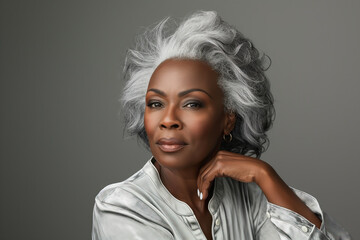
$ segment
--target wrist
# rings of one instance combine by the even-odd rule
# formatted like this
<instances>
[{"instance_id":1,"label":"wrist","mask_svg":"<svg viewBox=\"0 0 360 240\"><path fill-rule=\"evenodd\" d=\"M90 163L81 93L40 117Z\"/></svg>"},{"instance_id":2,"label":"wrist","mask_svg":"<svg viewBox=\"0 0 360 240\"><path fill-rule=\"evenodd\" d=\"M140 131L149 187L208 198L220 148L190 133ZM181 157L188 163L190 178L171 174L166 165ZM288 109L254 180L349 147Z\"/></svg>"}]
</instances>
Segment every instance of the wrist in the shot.
<instances>
[{"instance_id":1,"label":"wrist","mask_svg":"<svg viewBox=\"0 0 360 240\"><path fill-rule=\"evenodd\" d=\"M265 183L269 184L272 179L277 175L275 171L270 164L266 163L267 162L262 162L260 165L256 175L254 181L261 189L263 185L264 186Z\"/></svg>"}]
</instances>

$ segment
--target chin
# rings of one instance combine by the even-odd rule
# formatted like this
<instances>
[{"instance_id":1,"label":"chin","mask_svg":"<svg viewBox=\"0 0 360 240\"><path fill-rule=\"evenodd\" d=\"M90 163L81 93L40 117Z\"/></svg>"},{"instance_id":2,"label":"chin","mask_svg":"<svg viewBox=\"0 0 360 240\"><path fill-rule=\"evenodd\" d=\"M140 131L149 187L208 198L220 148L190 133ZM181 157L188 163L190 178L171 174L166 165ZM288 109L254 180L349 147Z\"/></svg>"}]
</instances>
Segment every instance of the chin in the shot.
<instances>
[{"instance_id":1,"label":"chin","mask_svg":"<svg viewBox=\"0 0 360 240\"><path fill-rule=\"evenodd\" d=\"M152 151L152 153L156 161L163 167L171 169L182 169L192 167L194 167L194 157L187 154L184 154L181 150L179 151L170 153L158 151Z\"/></svg>"}]
</instances>

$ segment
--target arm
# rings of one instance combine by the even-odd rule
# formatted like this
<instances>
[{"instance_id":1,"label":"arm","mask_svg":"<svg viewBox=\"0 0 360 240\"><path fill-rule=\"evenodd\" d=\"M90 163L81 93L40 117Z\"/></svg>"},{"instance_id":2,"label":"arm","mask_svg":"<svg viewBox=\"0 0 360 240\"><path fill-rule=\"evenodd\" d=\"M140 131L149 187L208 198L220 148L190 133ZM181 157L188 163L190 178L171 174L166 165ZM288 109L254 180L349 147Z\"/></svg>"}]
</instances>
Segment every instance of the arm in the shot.
<instances>
[{"instance_id":1,"label":"arm","mask_svg":"<svg viewBox=\"0 0 360 240\"><path fill-rule=\"evenodd\" d=\"M320 207L316 208L312 207L318 204L316 199L309 195L312 201L306 201L306 195L297 195L302 191L295 192L283 181L270 165L258 159L253 158L230 152L224 151L219 151L212 160L207 163L199 172L198 183L199 190L203 193L204 200L208 195L208 190L214 178L219 177L230 177L238 181L250 183L253 182L259 187L266 198L268 214L262 214L262 218L266 219L271 211L271 219L272 225L268 219L265 225L267 228L276 226L281 233L284 229L285 234L299 239L297 234L306 236L310 235L314 237L309 239L350 239L348 238L328 238L326 234L325 227L322 223L323 217ZM290 224L298 233L290 231ZM328 227L332 228L331 223ZM314 224L317 228L313 229ZM317 237L318 235L323 237Z\"/></svg>"},{"instance_id":2,"label":"arm","mask_svg":"<svg viewBox=\"0 0 360 240\"><path fill-rule=\"evenodd\" d=\"M320 228L321 222L319 218L309 209L285 183L273 169L270 165L261 160L225 151L219 151L215 158L207 164L204 167L200 172L198 184L200 192L202 192L204 199L208 196L208 189L210 186L212 180L216 177L227 176L242 182L255 182L261 189L269 202L294 211L303 216Z\"/></svg>"},{"instance_id":3,"label":"arm","mask_svg":"<svg viewBox=\"0 0 360 240\"><path fill-rule=\"evenodd\" d=\"M257 183L264 193L268 201L273 204L280 206L295 212L299 214L307 219L312 223L316 225L316 227L320 229L321 221L310 209L294 192L280 177L270 165L266 164L259 164L264 166L259 169L257 176L254 178L254 182Z\"/></svg>"},{"instance_id":4,"label":"arm","mask_svg":"<svg viewBox=\"0 0 360 240\"><path fill-rule=\"evenodd\" d=\"M278 231L279 239L288 239L289 235L292 239L328 240L350 240L351 238L349 234L331 218L326 213L322 211L317 200L312 196L305 192L292 188L291 189L308 207L313 212L322 220L322 223L320 229L305 218L297 213L288 209L268 202L265 196L257 185L255 184L249 186L252 194L251 199L258 204L251 207L255 219L257 219L257 225L256 239L268 239L267 236L272 233L273 234L274 230Z\"/></svg>"}]
</instances>

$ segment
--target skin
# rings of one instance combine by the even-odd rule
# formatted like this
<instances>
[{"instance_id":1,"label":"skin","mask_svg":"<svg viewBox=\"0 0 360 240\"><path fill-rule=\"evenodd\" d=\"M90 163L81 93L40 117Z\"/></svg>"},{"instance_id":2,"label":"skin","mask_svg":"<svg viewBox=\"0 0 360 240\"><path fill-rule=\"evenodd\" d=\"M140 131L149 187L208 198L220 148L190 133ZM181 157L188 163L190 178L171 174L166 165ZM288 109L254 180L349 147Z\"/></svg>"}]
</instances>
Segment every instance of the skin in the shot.
<instances>
[{"instance_id":1,"label":"skin","mask_svg":"<svg viewBox=\"0 0 360 240\"><path fill-rule=\"evenodd\" d=\"M215 178L227 176L242 182L255 182L263 191L268 201L296 212L303 216L320 228L321 222L315 214L302 202L279 176L271 166L262 160L226 151L219 151L223 135L228 135L234 127L236 118L233 113L226 112L223 103L224 98L222 90L217 84L218 74L205 62L198 60L168 59L159 65L151 77L146 94L146 105L144 117L144 123L151 151L156 160L155 165L159 172L164 185L174 197L188 204L192 209L207 239L212 239L211 231L212 217L208 209L208 202L212 194L212 183ZM180 148L175 151L168 151L158 140L163 139L175 138L183 143ZM196 194L199 190L201 198Z\"/></svg>"}]
</instances>

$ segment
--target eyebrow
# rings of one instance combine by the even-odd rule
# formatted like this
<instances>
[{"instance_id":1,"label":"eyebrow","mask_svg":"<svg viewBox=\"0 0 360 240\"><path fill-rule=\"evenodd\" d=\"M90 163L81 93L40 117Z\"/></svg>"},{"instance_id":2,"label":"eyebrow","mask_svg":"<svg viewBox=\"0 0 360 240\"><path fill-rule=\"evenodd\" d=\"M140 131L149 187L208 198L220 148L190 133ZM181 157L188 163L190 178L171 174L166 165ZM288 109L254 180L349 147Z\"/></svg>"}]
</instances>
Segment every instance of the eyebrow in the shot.
<instances>
[{"instance_id":1,"label":"eyebrow","mask_svg":"<svg viewBox=\"0 0 360 240\"><path fill-rule=\"evenodd\" d=\"M189 89L181 92L179 93L178 94L179 98L180 97L184 96L190 93L195 91L199 91L204 93L208 95L211 99L212 97L212 96L204 90L202 89L196 88L192 88L194 89ZM157 89L152 88L148 90L148 92L151 91L156 93L162 96L166 96L166 93L158 89Z\"/></svg>"}]
</instances>

